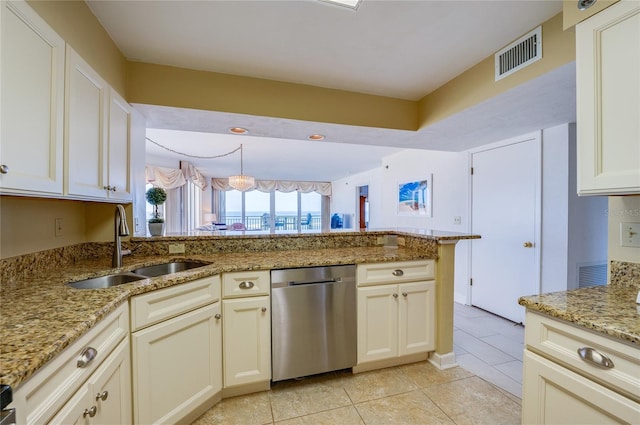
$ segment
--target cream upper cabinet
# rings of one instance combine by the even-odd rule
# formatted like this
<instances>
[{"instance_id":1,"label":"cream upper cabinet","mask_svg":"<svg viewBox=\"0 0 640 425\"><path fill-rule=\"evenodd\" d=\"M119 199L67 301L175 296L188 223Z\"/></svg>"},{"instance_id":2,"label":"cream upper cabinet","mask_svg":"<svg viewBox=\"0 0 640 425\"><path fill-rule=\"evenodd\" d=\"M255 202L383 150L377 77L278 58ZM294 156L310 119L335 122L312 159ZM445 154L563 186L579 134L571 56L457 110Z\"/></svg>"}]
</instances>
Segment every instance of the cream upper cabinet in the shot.
<instances>
[{"instance_id":1,"label":"cream upper cabinet","mask_svg":"<svg viewBox=\"0 0 640 425\"><path fill-rule=\"evenodd\" d=\"M105 120L108 103L108 85L69 45L67 50L65 120L65 195L104 198L107 194L107 129Z\"/></svg>"},{"instance_id":2,"label":"cream upper cabinet","mask_svg":"<svg viewBox=\"0 0 640 425\"><path fill-rule=\"evenodd\" d=\"M72 197L104 199L118 201L131 201L130 140L131 108L71 47L67 46L65 120L65 195Z\"/></svg>"},{"instance_id":3,"label":"cream upper cabinet","mask_svg":"<svg viewBox=\"0 0 640 425\"><path fill-rule=\"evenodd\" d=\"M128 201L132 200L131 163L131 122L132 110L130 105L119 95L112 88L109 92L109 119L108 142L109 157L108 164L108 180L110 188L108 192L109 199Z\"/></svg>"},{"instance_id":4,"label":"cream upper cabinet","mask_svg":"<svg viewBox=\"0 0 640 425\"><path fill-rule=\"evenodd\" d=\"M576 26L577 128L578 150L578 194L585 195L640 194L640 1L622 0L589 18Z\"/></svg>"},{"instance_id":5,"label":"cream upper cabinet","mask_svg":"<svg viewBox=\"0 0 640 425\"><path fill-rule=\"evenodd\" d=\"M23 1L1 1L0 6L1 29L0 34L0 76L0 165L0 192L50 196L63 194L63 130L65 42Z\"/></svg>"}]
</instances>

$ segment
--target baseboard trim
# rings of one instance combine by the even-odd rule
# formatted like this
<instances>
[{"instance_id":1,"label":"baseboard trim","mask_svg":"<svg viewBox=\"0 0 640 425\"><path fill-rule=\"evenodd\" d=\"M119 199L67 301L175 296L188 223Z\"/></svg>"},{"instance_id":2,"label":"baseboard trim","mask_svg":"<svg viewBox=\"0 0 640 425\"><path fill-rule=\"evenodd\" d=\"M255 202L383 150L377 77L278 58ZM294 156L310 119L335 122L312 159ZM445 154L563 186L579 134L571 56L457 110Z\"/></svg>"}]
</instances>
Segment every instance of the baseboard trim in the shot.
<instances>
[{"instance_id":1,"label":"baseboard trim","mask_svg":"<svg viewBox=\"0 0 640 425\"><path fill-rule=\"evenodd\" d=\"M429 362L441 370L449 369L458 366L454 352L451 352L443 354L439 354L435 352L431 352L429 356Z\"/></svg>"},{"instance_id":2,"label":"baseboard trim","mask_svg":"<svg viewBox=\"0 0 640 425\"><path fill-rule=\"evenodd\" d=\"M359 373L374 370L417 362L424 361L428 359L428 353L419 353L415 354L376 361L369 362L360 364L352 368L353 373Z\"/></svg>"}]
</instances>

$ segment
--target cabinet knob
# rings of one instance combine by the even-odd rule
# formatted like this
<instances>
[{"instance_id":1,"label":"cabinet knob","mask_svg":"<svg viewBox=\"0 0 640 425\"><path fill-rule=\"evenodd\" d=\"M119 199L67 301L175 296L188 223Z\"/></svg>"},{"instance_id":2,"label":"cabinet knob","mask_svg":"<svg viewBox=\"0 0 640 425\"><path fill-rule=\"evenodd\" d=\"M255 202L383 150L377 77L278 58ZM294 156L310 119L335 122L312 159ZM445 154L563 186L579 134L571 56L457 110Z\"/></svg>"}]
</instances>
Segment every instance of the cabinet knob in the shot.
<instances>
[{"instance_id":1,"label":"cabinet knob","mask_svg":"<svg viewBox=\"0 0 640 425\"><path fill-rule=\"evenodd\" d=\"M94 360L98 353L96 349L92 347L87 347L81 352L80 356L77 361L77 367L79 368L83 368L87 366Z\"/></svg>"},{"instance_id":2,"label":"cabinet knob","mask_svg":"<svg viewBox=\"0 0 640 425\"><path fill-rule=\"evenodd\" d=\"M261 310L263 313L267 311L267 308L266 307L262 307Z\"/></svg>"},{"instance_id":3,"label":"cabinet knob","mask_svg":"<svg viewBox=\"0 0 640 425\"><path fill-rule=\"evenodd\" d=\"M242 289L250 289L254 287L255 286L254 282L250 281L242 281L241 283L240 281L239 288Z\"/></svg>"},{"instance_id":4,"label":"cabinet knob","mask_svg":"<svg viewBox=\"0 0 640 425\"><path fill-rule=\"evenodd\" d=\"M402 293L403 297L407 297L409 295L405 292Z\"/></svg>"},{"instance_id":5,"label":"cabinet knob","mask_svg":"<svg viewBox=\"0 0 640 425\"><path fill-rule=\"evenodd\" d=\"M85 409L83 413L83 418L87 417L85 416L93 417L95 416L97 412L97 407L95 406L93 406L89 409Z\"/></svg>"},{"instance_id":6,"label":"cabinet knob","mask_svg":"<svg viewBox=\"0 0 640 425\"><path fill-rule=\"evenodd\" d=\"M116 186L112 186L111 189L111 191L116 192L117 190Z\"/></svg>"},{"instance_id":7,"label":"cabinet knob","mask_svg":"<svg viewBox=\"0 0 640 425\"><path fill-rule=\"evenodd\" d=\"M528 241L523 244L523 247L527 248L531 248L533 247L533 243Z\"/></svg>"},{"instance_id":8,"label":"cabinet knob","mask_svg":"<svg viewBox=\"0 0 640 425\"><path fill-rule=\"evenodd\" d=\"M397 293L393 293L393 297L396 298L398 298L398 294Z\"/></svg>"},{"instance_id":9,"label":"cabinet knob","mask_svg":"<svg viewBox=\"0 0 640 425\"><path fill-rule=\"evenodd\" d=\"M220 313L216 313L214 316L214 318L218 320L221 319L221 315Z\"/></svg>"},{"instance_id":10,"label":"cabinet knob","mask_svg":"<svg viewBox=\"0 0 640 425\"><path fill-rule=\"evenodd\" d=\"M103 186L103 189L108 191L109 189L110 191L110 186L106 185L107 186Z\"/></svg>"},{"instance_id":11,"label":"cabinet knob","mask_svg":"<svg viewBox=\"0 0 640 425\"><path fill-rule=\"evenodd\" d=\"M0 164L0 173L3 174L8 174L9 170L9 167L6 165L2 164L1 166Z\"/></svg>"},{"instance_id":12,"label":"cabinet knob","mask_svg":"<svg viewBox=\"0 0 640 425\"><path fill-rule=\"evenodd\" d=\"M103 400L101 401L106 401L108 397L109 394L107 390L104 390L103 392L96 394L96 398L95 396L96 401Z\"/></svg>"},{"instance_id":13,"label":"cabinet knob","mask_svg":"<svg viewBox=\"0 0 640 425\"><path fill-rule=\"evenodd\" d=\"M399 269L397 269L392 272L393 276L400 277L404 275L404 274L403 270Z\"/></svg>"}]
</instances>

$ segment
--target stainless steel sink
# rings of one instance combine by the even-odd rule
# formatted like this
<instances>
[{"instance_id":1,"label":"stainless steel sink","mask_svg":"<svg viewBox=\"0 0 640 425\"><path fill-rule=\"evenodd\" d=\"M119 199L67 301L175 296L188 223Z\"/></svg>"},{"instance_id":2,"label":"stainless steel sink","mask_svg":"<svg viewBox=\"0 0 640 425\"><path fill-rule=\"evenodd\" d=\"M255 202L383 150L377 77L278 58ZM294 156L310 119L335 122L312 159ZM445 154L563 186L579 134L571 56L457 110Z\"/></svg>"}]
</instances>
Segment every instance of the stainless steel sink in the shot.
<instances>
[{"instance_id":1,"label":"stainless steel sink","mask_svg":"<svg viewBox=\"0 0 640 425\"><path fill-rule=\"evenodd\" d=\"M148 277L156 277L188 270L208 265L208 263L192 261L178 261L176 262L172 262L144 267L133 270L134 273Z\"/></svg>"},{"instance_id":2,"label":"stainless steel sink","mask_svg":"<svg viewBox=\"0 0 640 425\"><path fill-rule=\"evenodd\" d=\"M115 274L68 283L69 286L78 289L96 289L107 288L131 282L148 278L149 277L131 273L119 273Z\"/></svg>"}]
</instances>

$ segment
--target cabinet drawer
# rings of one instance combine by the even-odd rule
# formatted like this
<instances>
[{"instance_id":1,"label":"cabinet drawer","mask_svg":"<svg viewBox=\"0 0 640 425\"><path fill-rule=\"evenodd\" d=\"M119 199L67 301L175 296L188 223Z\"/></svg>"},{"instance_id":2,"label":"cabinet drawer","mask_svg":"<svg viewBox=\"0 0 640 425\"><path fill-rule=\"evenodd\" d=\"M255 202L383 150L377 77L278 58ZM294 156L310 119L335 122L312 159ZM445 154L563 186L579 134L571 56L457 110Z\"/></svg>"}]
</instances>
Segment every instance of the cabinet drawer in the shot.
<instances>
[{"instance_id":1,"label":"cabinet drawer","mask_svg":"<svg viewBox=\"0 0 640 425\"><path fill-rule=\"evenodd\" d=\"M230 298L264 295L269 295L270 285L270 275L269 271L244 271L235 273L224 273L222 279L222 292L223 298Z\"/></svg>"},{"instance_id":2,"label":"cabinet drawer","mask_svg":"<svg viewBox=\"0 0 640 425\"><path fill-rule=\"evenodd\" d=\"M27 424L46 423L62 407L117 346L128 334L128 326L129 318L127 306L126 303L97 324L79 339L66 349L17 389L14 398L15 406L20 417L18 422ZM89 347L95 349L97 353L93 360L83 367L78 367L77 362L84 350Z\"/></svg>"},{"instance_id":3,"label":"cabinet drawer","mask_svg":"<svg viewBox=\"0 0 640 425\"><path fill-rule=\"evenodd\" d=\"M640 349L567 323L531 312L527 312L525 332L525 338L527 345L530 349L539 353L603 384L608 387L623 393L633 399L640 401ZM602 368L582 359L578 353L579 348L591 348L608 357L613 363L613 368Z\"/></svg>"},{"instance_id":4,"label":"cabinet drawer","mask_svg":"<svg viewBox=\"0 0 640 425\"><path fill-rule=\"evenodd\" d=\"M417 261L412 261L389 263L361 264L357 266L357 282L358 286L376 285L380 284L409 282L413 281L434 279L435 275L435 260L421 260Z\"/></svg>"},{"instance_id":5,"label":"cabinet drawer","mask_svg":"<svg viewBox=\"0 0 640 425\"><path fill-rule=\"evenodd\" d=\"M142 328L176 316L214 302L220 300L220 277L217 275L158 290L131 298L131 332Z\"/></svg>"}]
</instances>

